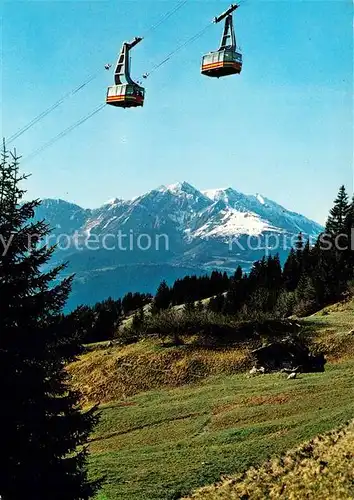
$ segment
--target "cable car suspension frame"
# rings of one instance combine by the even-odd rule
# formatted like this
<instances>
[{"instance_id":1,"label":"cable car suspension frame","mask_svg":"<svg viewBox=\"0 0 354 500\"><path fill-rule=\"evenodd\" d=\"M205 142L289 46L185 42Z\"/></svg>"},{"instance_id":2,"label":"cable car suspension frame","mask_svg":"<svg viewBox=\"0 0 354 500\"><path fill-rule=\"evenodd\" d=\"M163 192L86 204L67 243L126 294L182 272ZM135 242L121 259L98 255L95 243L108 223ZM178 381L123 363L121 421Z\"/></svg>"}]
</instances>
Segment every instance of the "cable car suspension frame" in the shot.
<instances>
[{"instance_id":1,"label":"cable car suspension frame","mask_svg":"<svg viewBox=\"0 0 354 500\"><path fill-rule=\"evenodd\" d=\"M220 46L218 50L209 53L203 56L201 68L201 73L206 76L219 78L225 76L236 74L240 74L242 69L242 54L237 49L235 32L233 22L233 13L239 6L239 4L233 4L226 11L219 16L214 18L214 23L217 24L224 20L225 22L223 33Z\"/></svg>"},{"instance_id":2,"label":"cable car suspension frame","mask_svg":"<svg viewBox=\"0 0 354 500\"><path fill-rule=\"evenodd\" d=\"M130 75L130 58L129 56L130 50L144 39L141 37L137 37L131 42L124 42L116 64L116 67L114 77L114 85L108 87L106 99L106 104L112 105L116 107L129 108L143 106L144 103L145 89L133 81Z\"/></svg>"}]
</instances>

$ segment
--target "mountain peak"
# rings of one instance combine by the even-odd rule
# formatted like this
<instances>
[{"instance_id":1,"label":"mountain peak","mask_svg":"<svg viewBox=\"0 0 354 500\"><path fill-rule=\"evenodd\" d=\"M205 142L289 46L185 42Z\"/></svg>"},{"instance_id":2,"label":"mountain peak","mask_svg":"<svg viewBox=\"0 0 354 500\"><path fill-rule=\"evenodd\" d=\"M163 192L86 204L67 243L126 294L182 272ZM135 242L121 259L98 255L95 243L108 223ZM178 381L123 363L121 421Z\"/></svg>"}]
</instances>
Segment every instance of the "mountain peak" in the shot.
<instances>
[{"instance_id":1,"label":"mountain peak","mask_svg":"<svg viewBox=\"0 0 354 500\"><path fill-rule=\"evenodd\" d=\"M263 205L265 205L266 202L264 198L261 194L257 193L256 196L256 197L260 204L261 203Z\"/></svg>"},{"instance_id":2,"label":"mountain peak","mask_svg":"<svg viewBox=\"0 0 354 500\"><path fill-rule=\"evenodd\" d=\"M221 200L227 203L233 198L239 194L236 190L231 187L227 187L225 188L209 189L202 192L205 196L213 201L219 201Z\"/></svg>"},{"instance_id":3,"label":"mountain peak","mask_svg":"<svg viewBox=\"0 0 354 500\"><path fill-rule=\"evenodd\" d=\"M201 194L196 188L187 182L185 181L181 181L183 182L178 182L173 184L167 185L166 188L170 192L178 194L182 192L189 194Z\"/></svg>"},{"instance_id":4,"label":"mountain peak","mask_svg":"<svg viewBox=\"0 0 354 500\"><path fill-rule=\"evenodd\" d=\"M107 200L104 204L103 206L111 205L115 205L122 202L124 200L122 200L118 198L114 198Z\"/></svg>"}]
</instances>

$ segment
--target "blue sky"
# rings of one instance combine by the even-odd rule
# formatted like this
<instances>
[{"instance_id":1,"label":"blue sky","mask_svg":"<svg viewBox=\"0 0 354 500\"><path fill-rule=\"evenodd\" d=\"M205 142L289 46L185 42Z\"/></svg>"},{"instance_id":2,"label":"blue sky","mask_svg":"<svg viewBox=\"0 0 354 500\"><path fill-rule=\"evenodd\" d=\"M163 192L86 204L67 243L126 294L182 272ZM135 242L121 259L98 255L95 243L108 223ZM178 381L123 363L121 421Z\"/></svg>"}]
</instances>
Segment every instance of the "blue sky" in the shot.
<instances>
[{"instance_id":1,"label":"blue sky","mask_svg":"<svg viewBox=\"0 0 354 500\"><path fill-rule=\"evenodd\" d=\"M243 51L244 67L241 75L215 80L200 75L201 54L218 48L222 32L222 25L212 25L202 37L181 51L145 81L146 97L144 108L123 110L108 106L74 131L30 161L23 163L23 170L32 174L27 184L27 197L60 197L87 207L95 207L114 197L130 198L160 185L186 180L200 189L231 186L245 193L260 193L290 208L323 223L340 185L344 183L352 194L353 176L353 112L352 103L353 81L353 5L351 1L244 0L235 15L237 39ZM24 158L59 133L105 101L106 87L113 82L113 72L102 69L106 62L114 63L123 41L142 35L165 13L177 4L177 0L14 1L3 2L2 129L2 135L9 136L92 74L99 73L95 80L12 144ZM186 39L197 33L213 18L229 6L229 1L190 0L175 15L148 36L132 51L132 76L138 79Z\"/></svg>"}]
</instances>

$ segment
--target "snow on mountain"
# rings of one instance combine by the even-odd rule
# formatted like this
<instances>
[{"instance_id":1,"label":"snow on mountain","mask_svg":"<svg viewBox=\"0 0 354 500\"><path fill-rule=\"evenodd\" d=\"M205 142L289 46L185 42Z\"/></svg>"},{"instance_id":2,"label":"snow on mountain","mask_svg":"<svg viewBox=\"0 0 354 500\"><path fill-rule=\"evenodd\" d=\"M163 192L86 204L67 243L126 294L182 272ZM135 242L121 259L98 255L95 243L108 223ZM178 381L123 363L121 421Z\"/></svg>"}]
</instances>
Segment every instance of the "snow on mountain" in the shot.
<instances>
[{"instance_id":1,"label":"snow on mountain","mask_svg":"<svg viewBox=\"0 0 354 500\"><path fill-rule=\"evenodd\" d=\"M213 202L223 200L227 206L240 212L245 212L260 218L262 221L267 222L272 230L276 228L282 231L286 231L290 233L297 233L301 231L310 237L316 236L322 230L322 226L315 222L308 219L302 215L290 211L273 201L259 194L253 195L246 195L237 191L232 188L216 189L203 191Z\"/></svg>"},{"instance_id":2,"label":"snow on mountain","mask_svg":"<svg viewBox=\"0 0 354 500\"><path fill-rule=\"evenodd\" d=\"M265 200L264 199L261 195L257 193L256 197L259 202L263 205L265 204Z\"/></svg>"},{"instance_id":3,"label":"snow on mountain","mask_svg":"<svg viewBox=\"0 0 354 500\"><path fill-rule=\"evenodd\" d=\"M216 268L231 271L240 264L247 272L251 267L253 262L264 255L267 235L284 236L296 236L301 230L308 237L317 236L323 228L318 224L301 215L290 211L262 195L245 195L230 187L200 191L186 182L159 187L130 200L115 198L96 209L85 209L62 200L44 200L36 212L36 219L45 219L56 235L71 235L72 245L67 249L58 251L57 258L70 261L70 272L76 273L77 278L72 305L106 299L108 293L114 292L117 297L128 291L148 291L154 294L156 282L163 279L170 281L189 273L204 273ZM109 246L118 241L111 237L122 233L127 236L124 242L127 250L114 247L113 251L100 247L95 252L85 247L78 251L75 244L82 237L98 237L100 242L108 235ZM149 237L154 242L154 237L164 235L168 237L168 248L151 246L147 251L141 251L136 245L136 239L143 234L145 243ZM244 241L251 237L260 241L260 248L255 248ZM280 247L279 252L283 263L289 248ZM150 266L148 274L144 275L144 266ZM243 247L233 246L235 238ZM131 236L136 246L129 247Z\"/></svg>"},{"instance_id":4,"label":"snow on mountain","mask_svg":"<svg viewBox=\"0 0 354 500\"><path fill-rule=\"evenodd\" d=\"M196 239L232 237L242 235L251 235L256 236L268 231L283 233L296 234L301 231L310 237L315 236L322 230L321 226L301 215L290 211L273 201L259 194L253 195L245 195L230 187L200 191L185 181L174 184L159 187L130 200L125 201L119 198L113 198L97 209L87 210L62 200L45 200L39 210L57 228L64 228L70 232L77 231L87 234L104 234L120 230L147 231L161 230L171 233L179 234L181 238Z\"/></svg>"},{"instance_id":5,"label":"snow on mountain","mask_svg":"<svg viewBox=\"0 0 354 500\"><path fill-rule=\"evenodd\" d=\"M222 238L243 235L257 236L266 231L279 231L279 228L274 228L260 218L256 214L249 212L241 212L232 208L227 207L219 213L220 217L217 221L211 220L192 233L193 238L201 237L200 238L220 237Z\"/></svg>"}]
</instances>

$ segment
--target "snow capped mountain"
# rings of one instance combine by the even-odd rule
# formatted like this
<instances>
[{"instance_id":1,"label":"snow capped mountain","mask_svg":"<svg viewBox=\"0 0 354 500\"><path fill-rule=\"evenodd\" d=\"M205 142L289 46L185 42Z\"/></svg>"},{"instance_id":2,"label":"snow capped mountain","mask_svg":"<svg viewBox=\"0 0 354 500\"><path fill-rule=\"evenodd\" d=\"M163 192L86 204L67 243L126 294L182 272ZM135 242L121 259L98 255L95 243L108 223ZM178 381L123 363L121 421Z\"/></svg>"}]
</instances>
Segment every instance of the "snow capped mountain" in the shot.
<instances>
[{"instance_id":1,"label":"snow capped mountain","mask_svg":"<svg viewBox=\"0 0 354 500\"><path fill-rule=\"evenodd\" d=\"M57 231L61 229L71 233L77 231L87 235L103 235L120 231L151 232L164 231L176 242L186 240L190 243L193 241L213 239L224 241L228 238L243 236L259 236L269 232L293 235L301 232L310 237L315 237L323 229L320 225L299 214L290 211L262 195L245 195L232 188L212 189L201 192L186 181L159 187L137 197L132 200L112 199L97 209L85 210L78 206L61 200L44 200L37 215L43 215Z\"/></svg>"},{"instance_id":2,"label":"snow capped mountain","mask_svg":"<svg viewBox=\"0 0 354 500\"><path fill-rule=\"evenodd\" d=\"M185 181L175 184L158 187L131 200L113 199L96 209L85 209L62 200L44 200L36 213L36 219L45 219L52 228L55 235L66 235L72 238L72 243L65 251L64 260L70 261L70 272L76 272L77 278L74 305L90 296L90 302L105 299L109 289L111 295L119 296L129 291L148 291L153 293L158 280L181 277L192 270L199 274L217 268L231 271L240 264L246 270L267 251L267 238L274 237L283 238L294 237L301 231L305 237L316 237L323 229L319 224L301 215L290 211L260 194L246 195L230 187L200 191ZM124 248L106 249L100 245L95 252L85 247L78 251L75 245L80 235L85 238L97 237L100 243L106 238L112 243L119 233L125 235L127 244ZM153 242L161 235L168 239L168 248L152 247L143 251L139 249L136 243L139 238ZM277 250L283 262L290 248L283 247ZM259 244L257 248L247 242L247 238L256 239ZM149 266L150 272L142 273L142 266ZM58 259L63 257L63 249L58 254ZM230 246L236 240L240 245Z\"/></svg>"},{"instance_id":3,"label":"snow capped mountain","mask_svg":"<svg viewBox=\"0 0 354 500\"><path fill-rule=\"evenodd\" d=\"M260 194L252 195L246 195L237 191L232 188L215 189L202 192L213 201L222 201L226 204L226 209L237 214L237 218L240 218L239 213L247 213L252 220L255 216L258 220L257 225L251 224L251 231L255 230L257 233L256 227L258 227L258 235L267 230L294 233L298 233L301 231L310 237L316 237L323 228L318 223L314 222L299 214L290 211L278 204ZM236 224L236 234L245 231L243 234L250 234L248 230L250 226L248 218L244 218L244 224L240 225ZM233 225L229 225L230 229L230 235L232 237ZM226 220L230 219L231 215L230 213Z\"/></svg>"}]
</instances>

